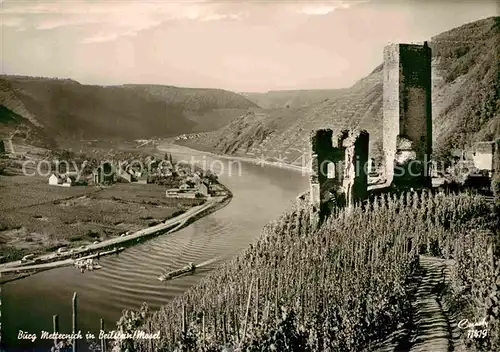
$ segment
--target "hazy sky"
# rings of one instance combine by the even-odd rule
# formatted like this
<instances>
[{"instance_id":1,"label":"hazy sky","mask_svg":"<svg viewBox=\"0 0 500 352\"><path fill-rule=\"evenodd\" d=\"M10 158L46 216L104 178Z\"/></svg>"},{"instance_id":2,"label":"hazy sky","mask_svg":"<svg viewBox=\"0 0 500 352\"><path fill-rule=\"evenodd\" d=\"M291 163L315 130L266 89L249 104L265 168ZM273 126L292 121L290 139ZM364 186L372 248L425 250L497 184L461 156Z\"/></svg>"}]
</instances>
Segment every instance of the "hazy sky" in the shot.
<instances>
[{"instance_id":1,"label":"hazy sky","mask_svg":"<svg viewBox=\"0 0 500 352\"><path fill-rule=\"evenodd\" d=\"M1 73L56 77L69 77L86 84L150 83L196 87L213 87L241 91L263 91L279 89L334 88L347 87L373 70L382 60L383 46L391 42L420 42L444 31L478 19L498 15L498 3L494 0L448 1L444 0L292 1L248 1L90 0L1 0Z\"/></svg>"}]
</instances>

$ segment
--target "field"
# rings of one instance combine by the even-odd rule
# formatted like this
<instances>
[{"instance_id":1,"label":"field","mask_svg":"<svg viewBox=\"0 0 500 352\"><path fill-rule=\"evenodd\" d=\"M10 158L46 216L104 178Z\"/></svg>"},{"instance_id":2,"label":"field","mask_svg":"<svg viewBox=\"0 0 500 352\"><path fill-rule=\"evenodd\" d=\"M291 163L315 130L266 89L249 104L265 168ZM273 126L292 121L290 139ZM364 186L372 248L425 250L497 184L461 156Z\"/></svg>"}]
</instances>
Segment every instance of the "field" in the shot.
<instances>
[{"instance_id":1,"label":"field","mask_svg":"<svg viewBox=\"0 0 500 352\"><path fill-rule=\"evenodd\" d=\"M0 256L6 256L8 260L15 260L29 253L42 253L53 250L63 245L79 246L113 237L129 230L136 230L150 226L179 214L189 208L202 202L198 200L190 200L166 199L164 187L152 184L117 184L107 187L84 186L66 187L48 186L47 178L20 176L0 176L0 191L2 195L2 201L0 205Z\"/></svg>"},{"instance_id":2,"label":"field","mask_svg":"<svg viewBox=\"0 0 500 352\"><path fill-rule=\"evenodd\" d=\"M390 346L408 350L421 337L416 322L418 318L417 290L430 274L423 271L424 264L431 260L451 263L441 284L433 288L431 299L440 299L439 312L446 316L458 337L453 343L467 345L466 351L499 351L498 319L499 309L497 292L500 288L498 229L498 209L481 197L468 194L436 194L425 192L378 197L371 203L356 207L351 212L339 211L319 227L308 211L307 204L300 203L264 229L260 240L231 262L227 263L183 295L153 314L144 306L139 313L126 311L118 323L118 329L123 332L142 327L147 331L161 331L161 341L125 340L118 343L132 351L163 351L186 350L222 351L224 346L239 346L246 351L372 351ZM456 322L472 317L478 320L485 317L489 331L486 338L475 339L467 336L467 330L457 330Z\"/></svg>"}]
</instances>

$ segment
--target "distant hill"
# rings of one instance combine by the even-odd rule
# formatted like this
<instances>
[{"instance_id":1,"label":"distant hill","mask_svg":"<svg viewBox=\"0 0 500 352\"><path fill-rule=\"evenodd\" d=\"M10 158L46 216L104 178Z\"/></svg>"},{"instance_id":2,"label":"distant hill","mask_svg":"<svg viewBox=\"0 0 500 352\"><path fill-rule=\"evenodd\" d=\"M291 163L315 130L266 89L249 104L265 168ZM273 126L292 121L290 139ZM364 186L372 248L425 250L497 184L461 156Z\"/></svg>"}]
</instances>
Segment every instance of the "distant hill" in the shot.
<instances>
[{"instance_id":1,"label":"distant hill","mask_svg":"<svg viewBox=\"0 0 500 352\"><path fill-rule=\"evenodd\" d=\"M129 84L122 87L151 96L155 97L170 104L180 107L185 117L194 122L193 132L202 132L215 130L224 126L231 122L236 116L240 115L250 109L260 107L242 95L229 91L220 89L198 88L183 88L171 86L157 85L137 85Z\"/></svg>"},{"instance_id":2,"label":"distant hill","mask_svg":"<svg viewBox=\"0 0 500 352\"><path fill-rule=\"evenodd\" d=\"M213 130L219 128L256 105L242 96L232 92L214 89L194 89L165 86L141 85L107 86L84 85L72 80L35 77L11 76L1 75L0 80L0 105L32 124L41 127L47 135L57 140L70 139L98 139L102 138L129 139L172 136L184 133Z\"/></svg>"},{"instance_id":3,"label":"distant hill","mask_svg":"<svg viewBox=\"0 0 500 352\"><path fill-rule=\"evenodd\" d=\"M433 51L433 91L432 89L435 150L439 152L454 147L460 147L478 140L488 140L500 136L499 96L500 80L498 67L500 47L500 17L492 17L464 25L433 37L429 43ZM264 155L269 158L279 158L289 163L302 164L302 151L308 150L308 135L311 130L321 128L331 128L338 131L343 128L361 128L369 130L372 152L380 149L380 143L382 135L382 123L383 63L369 75L347 89L334 91L336 96L309 106L258 110L242 115L227 126L217 131L203 135L201 139L182 141L192 146L226 154ZM266 99L273 95L268 94Z\"/></svg>"},{"instance_id":4,"label":"distant hill","mask_svg":"<svg viewBox=\"0 0 500 352\"><path fill-rule=\"evenodd\" d=\"M286 90L270 91L263 93L245 92L240 94L244 96L261 107L266 109L287 108L292 108L305 107L325 101L329 99L338 97L343 91L343 89L331 89L321 90Z\"/></svg>"}]
</instances>

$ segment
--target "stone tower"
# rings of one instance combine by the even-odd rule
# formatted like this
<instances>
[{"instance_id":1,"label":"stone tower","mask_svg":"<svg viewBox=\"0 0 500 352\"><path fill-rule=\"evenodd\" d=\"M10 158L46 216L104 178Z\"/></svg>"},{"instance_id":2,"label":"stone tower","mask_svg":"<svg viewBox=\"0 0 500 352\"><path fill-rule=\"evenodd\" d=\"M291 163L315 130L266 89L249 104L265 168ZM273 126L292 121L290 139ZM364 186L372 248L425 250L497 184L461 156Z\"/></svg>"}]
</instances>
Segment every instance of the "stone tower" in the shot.
<instances>
[{"instance_id":1,"label":"stone tower","mask_svg":"<svg viewBox=\"0 0 500 352\"><path fill-rule=\"evenodd\" d=\"M390 184L413 186L429 186L431 182L429 166L432 149L431 77L431 50L425 41L424 45L402 44L389 45L384 48L383 114L383 144L386 167L386 181Z\"/></svg>"}]
</instances>

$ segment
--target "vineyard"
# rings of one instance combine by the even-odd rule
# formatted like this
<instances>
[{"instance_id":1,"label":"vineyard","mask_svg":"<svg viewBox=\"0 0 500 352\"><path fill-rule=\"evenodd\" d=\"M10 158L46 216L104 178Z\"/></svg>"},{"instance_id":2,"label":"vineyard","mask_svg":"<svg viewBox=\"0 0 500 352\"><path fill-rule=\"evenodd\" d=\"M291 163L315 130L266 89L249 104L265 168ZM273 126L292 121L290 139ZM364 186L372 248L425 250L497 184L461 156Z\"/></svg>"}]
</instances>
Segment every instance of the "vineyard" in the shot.
<instances>
[{"instance_id":1,"label":"vineyard","mask_svg":"<svg viewBox=\"0 0 500 352\"><path fill-rule=\"evenodd\" d=\"M467 346L468 351L500 351L498 322L499 312L498 291L500 284L498 242L498 215L484 197L470 194L445 194L426 191L395 195L383 195L364 205L356 207L350 211L340 210L319 227L310 215L308 205L299 202L277 220L265 227L260 239L241 254L209 276L183 295L152 314L145 304L140 311L126 311L117 324L118 330L126 333L139 329L151 332L161 331L161 340L122 340L116 343L124 351L223 351L225 346L246 351L374 351L391 342L406 350L411 348L415 320L412 307L421 254L450 260L453 264L449 269L447 285L439 293L445 307L454 321L486 318L489 334L483 338L469 338L466 330L461 330L456 342Z\"/></svg>"}]
</instances>

